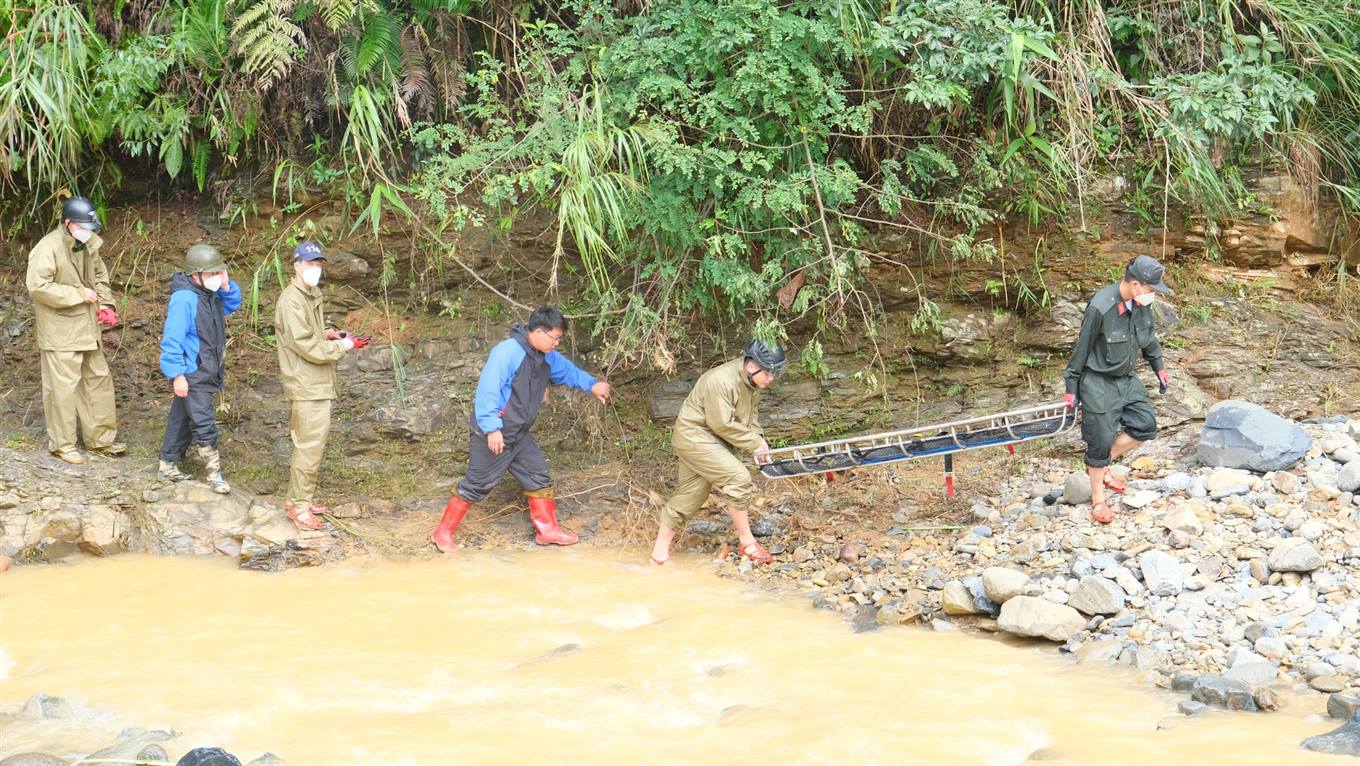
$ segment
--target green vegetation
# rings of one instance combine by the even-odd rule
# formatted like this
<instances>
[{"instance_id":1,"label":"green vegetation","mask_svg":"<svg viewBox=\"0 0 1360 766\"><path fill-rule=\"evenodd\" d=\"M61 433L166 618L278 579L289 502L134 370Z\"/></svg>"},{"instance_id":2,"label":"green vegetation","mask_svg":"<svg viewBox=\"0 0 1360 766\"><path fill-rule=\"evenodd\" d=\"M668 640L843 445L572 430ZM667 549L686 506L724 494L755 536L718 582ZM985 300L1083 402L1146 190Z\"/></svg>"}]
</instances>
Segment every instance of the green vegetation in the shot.
<instances>
[{"instance_id":1,"label":"green vegetation","mask_svg":"<svg viewBox=\"0 0 1360 766\"><path fill-rule=\"evenodd\" d=\"M1126 203L1149 226L1183 213L1227 216L1254 208L1242 176L1260 165L1282 165L1310 187L1360 211L1360 9L1353 0L1229 0L1175 3L1014 0L724 0L519 2L515 0L130 0L100 2L0 0L0 184L11 199L5 217L34 213L63 188L109 199L126 175L151 176L214 195L226 220L245 221L255 188L267 186L286 214L304 216L316 198L340 199L355 233L377 238L398 223L417 228L428 262L410 267L412 284L458 259L447 242L466 227L505 227L536 207L552 215L554 248L546 288L606 336L611 353L666 367L692 313L751 323L762 335L778 337L799 321L812 331L873 331L880 303L863 289L863 274L881 256L868 240L870 232L899 231L938 259L999 259L990 231L1001 217L1085 227L1093 176L1113 171L1130 180ZM1000 273L999 296L1014 309L1042 309L1049 299L1038 251L1030 273ZM931 329L934 304L922 293L915 331ZM278 271L266 261L253 273L256 282ZM384 287L396 277L391 260L384 262ZM800 359L815 370L817 353Z\"/></svg>"}]
</instances>

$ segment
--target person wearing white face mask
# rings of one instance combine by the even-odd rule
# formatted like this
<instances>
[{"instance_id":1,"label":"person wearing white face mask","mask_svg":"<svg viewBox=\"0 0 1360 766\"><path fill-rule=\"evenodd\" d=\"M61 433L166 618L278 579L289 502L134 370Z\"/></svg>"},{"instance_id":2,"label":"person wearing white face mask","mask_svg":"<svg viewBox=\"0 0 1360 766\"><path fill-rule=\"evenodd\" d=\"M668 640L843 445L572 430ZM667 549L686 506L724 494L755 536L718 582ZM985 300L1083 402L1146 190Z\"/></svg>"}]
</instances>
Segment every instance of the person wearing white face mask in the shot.
<instances>
[{"instance_id":1,"label":"person wearing white face mask","mask_svg":"<svg viewBox=\"0 0 1360 766\"><path fill-rule=\"evenodd\" d=\"M112 380L102 348L101 330L118 324L107 267L99 253L104 241L95 233L102 227L91 201L83 197L72 197L63 204L61 224L37 243L29 255L25 284L32 299L41 360L43 409L50 453L71 464L85 463L85 458L76 447L77 429L87 451L112 456L125 455L128 446L117 441L115 397Z\"/></svg>"},{"instance_id":2,"label":"person wearing white face mask","mask_svg":"<svg viewBox=\"0 0 1360 766\"><path fill-rule=\"evenodd\" d=\"M1098 523L1110 523L1113 517L1105 500L1105 488L1122 495L1127 485L1108 470L1112 462L1141 443L1156 437L1156 418L1145 387L1135 374L1136 355L1140 355L1149 362L1164 393L1169 384L1151 307L1158 293L1171 293L1163 280L1164 266L1151 256L1141 255L1130 261L1121 280L1097 291L1086 308L1080 332L1064 374L1066 405L1074 408L1079 400L1082 406L1082 437L1086 444L1085 463L1092 490L1092 519Z\"/></svg>"},{"instance_id":3,"label":"person wearing white face mask","mask_svg":"<svg viewBox=\"0 0 1360 766\"><path fill-rule=\"evenodd\" d=\"M207 482L216 493L228 494L231 490L221 471L214 397L223 388L227 342L225 317L241 308L242 298L239 286L229 278L223 258L214 246L196 243L186 251L186 270L172 275L172 288L161 345L160 367L172 389L171 405L159 458L158 476L161 480L180 481L191 478L177 467L192 442L205 469Z\"/></svg>"},{"instance_id":4,"label":"person wearing white face mask","mask_svg":"<svg viewBox=\"0 0 1360 766\"><path fill-rule=\"evenodd\" d=\"M365 347L369 339L326 330L324 323L322 293L319 287L325 257L320 245L309 241L298 245L294 252L294 277L278 299L274 321L275 334L284 393L291 402L290 436L293 448L285 509L292 520L301 528L319 529L323 526L320 516L328 510L314 500L319 469L329 431L332 401L336 398L335 363L352 349Z\"/></svg>"}]
</instances>

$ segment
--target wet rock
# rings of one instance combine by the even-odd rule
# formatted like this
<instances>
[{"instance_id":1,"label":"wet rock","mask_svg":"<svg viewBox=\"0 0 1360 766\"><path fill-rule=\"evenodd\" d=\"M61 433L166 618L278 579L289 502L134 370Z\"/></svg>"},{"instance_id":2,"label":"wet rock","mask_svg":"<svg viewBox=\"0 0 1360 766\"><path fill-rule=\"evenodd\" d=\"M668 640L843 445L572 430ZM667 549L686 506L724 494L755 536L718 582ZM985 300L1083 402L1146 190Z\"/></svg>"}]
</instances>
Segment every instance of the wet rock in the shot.
<instances>
[{"instance_id":1,"label":"wet rock","mask_svg":"<svg viewBox=\"0 0 1360 766\"><path fill-rule=\"evenodd\" d=\"M1315 752L1340 755L1360 756L1360 713L1355 713L1347 723L1328 733L1308 738L1301 743L1302 748Z\"/></svg>"},{"instance_id":2,"label":"wet rock","mask_svg":"<svg viewBox=\"0 0 1360 766\"><path fill-rule=\"evenodd\" d=\"M31 752L33 753L20 753L0 759L0 766L68 766L69 762L65 759L45 753Z\"/></svg>"},{"instance_id":3,"label":"wet rock","mask_svg":"<svg viewBox=\"0 0 1360 766\"><path fill-rule=\"evenodd\" d=\"M1360 693L1338 693L1329 694L1327 705L1327 712L1330 717L1338 719L1346 720L1356 715L1357 711L1360 711Z\"/></svg>"},{"instance_id":4,"label":"wet rock","mask_svg":"<svg viewBox=\"0 0 1360 766\"><path fill-rule=\"evenodd\" d=\"M165 748L158 744L150 744L140 750L135 758L139 762L168 762L171 760Z\"/></svg>"},{"instance_id":5,"label":"wet rock","mask_svg":"<svg viewBox=\"0 0 1360 766\"><path fill-rule=\"evenodd\" d=\"M966 615L980 613L974 603L974 598L968 587L962 581L954 580L948 583L942 592L941 601L942 607L945 613L951 615Z\"/></svg>"},{"instance_id":6,"label":"wet rock","mask_svg":"<svg viewBox=\"0 0 1360 766\"><path fill-rule=\"evenodd\" d=\"M963 583L973 597L974 607L978 613L994 616L999 612L999 605L987 597L982 579L979 575L962 578Z\"/></svg>"},{"instance_id":7,"label":"wet rock","mask_svg":"<svg viewBox=\"0 0 1360 766\"><path fill-rule=\"evenodd\" d=\"M1325 562L1320 554L1307 540L1295 537L1280 540L1270 553L1267 563L1272 571L1279 572L1310 572L1323 566Z\"/></svg>"},{"instance_id":8,"label":"wet rock","mask_svg":"<svg viewBox=\"0 0 1360 766\"><path fill-rule=\"evenodd\" d=\"M1316 690L1325 693L1334 693L1342 691L1346 685L1344 681L1337 675L1320 675L1309 680L1309 685Z\"/></svg>"},{"instance_id":9,"label":"wet rock","mask_svg":"<svg viewBox=\"0 0 1360 766\"><path fill-rule=\"evenodd\" d=\"M1086 627L1086 619L1078 612L1069 606L1054 604L1041 598L1026 596L1015 596L1002 605L998 622L1000 629L1016 635L1047 638L1054 641L1066 641Z\"/></svg>"},{"instance_id":10,"label":"wet rock","mask_svg":"<svg viewBox=\"0 0 1360 766\"><path fill-rule=\"evenodd\" d=\"M1109 664L1115 662L1124 648L1121 640L1110 638L1082 644L1076 651L1076 660L1078 664Z\"/></svg>"},{"instance_id":11,"label":"wet rock","mask_svg":"<svg viewBox=\"0 0 1360 766\"><path fill-rule=\"evenodd\" d=\"M334 542L322 533L314 533L322 536L306 540L290 539L282 543L261 544L248 537L242 545L238 556L239 568L248 570L274 572L303 567L319 566L327 562L334 554Z\"/></svg>"},{"instance_id":12,"label":"wet rock","mask_svg":"<svg viewBox=\"0 0 1360 766\"><path fill-rule=\"evenodd\" d=\"M1098 575L1091 575L1082 578L1077 587L1068 597L1067 605L1087 615L1114 615L1124 608L1126 594L1115 582Z\"/></svg>"},{"instance_id":13,"label":"wet rock","mask_svg":"<svg viewBox=\"0 0 1360 766\"><path fill-rule=\"evenodd\" d=\"M877 615L879 608L871 605L864 605L860 607L852 621L853 629L855 633L862 633L876 630L879 626Z\"/></svg>"},{"instance_id":14,"label":"wet rock","mask_svg":"<svg viewBox=\"0 0 1360 766\"><path fill-rule=\"evenodd\" d=\"M1178 594L1183 590L1184 584L1179 561L1169 554L1155 549L1144 552L1139 558L1139 565L1142 571L1144 581L1149 591L1158 596L1170 596Z\"/></svg>"},{"instance_id":15,"label":"wet rock","mask_svg":"<svg viewBox=\"0 0 1360 766\"><path fill-rule=\"evenodd\" d=\"M1025 587L1029 582L1029 576L1023 572L1004 567L987 567L982 574L982 580L984 592L987 598L997 604L1003 604L1009 599L1021 594Z\"/></svg>"},{"instance_id":16,"label":"wet rock","mask_svg":"<svg viewBox=\"0 0 1360 766\"><path fill-rule=\"evenodd\" d=\"M1275 693L1270 689L1265 687L1253 688L1253 698L1260 710L1268 712L1279 709L1279 701Z\"/></svg>"},{"instance_id":17,"label":"wet rock","mask_svg":"<svg viewBox=\"0 0 1360 766\"><path fill-rule=\"evenodd\" d=\"M1178 703L1178 711L1187 716L1197 715L1208 711L1208 706L1201 702L1193 700L1185 700Z\"/></svg>"},{"instance_id":18,"label":"wet rock","mask_svg":"<svg viewBox=\"0 0 1360 766\"><path fill-rule=\"evenodd\" d=\"M1171 685L1172 690L1189 692L1192 689L1198 679L1198 674L1193 673L1186 671L1178 671L1172 676Z\"/></svg>"},{"instance_id":19,"label":"wet rock","mask_svg":"<svg viewBox=\"0 0 1360 766\"><path fill-rule=\"evenodd\" d=\"M1259 473L1289 468L1303 458L1312 444L1312 438L1300 426L1273 413L1258 405L1242 400L1229 400L1218 403L1209 409L1197 448L1198 459L1205 465L1248 469Z\"/></svg>"},{"instance_id":20,"label":"wet rock","mask_svg":"<svg viewBox=\"0 0 1360 766\"><path fill-rule=\"evenodd\" d=\"M25 720L41 720L60 719L69 717L72 711L70 703L62 698L39 693L29 698L19 712L18 717Z\"/></svg>"},{"instance_id":21,"label":"wet rock","mask_svg":"<svg viewBox=\"0 0 1360 766\"><path fill-rule=\"evenodd\" d=\"M150 745L166 742L174 738L174 734L160 730L147 731L135 728L125 730L119 734L118 741L114 744L90 754L83 760L87 761L112 760L135 761L137 755Z\"/></svg>"},{"instance_id":22,"label":"wet rock","mask_svg":"<svg viewBox=\"0 0 1360 766\"><path fill-rule=\"evenodd\" d=\"M1254 712L1258 709L1250 688L1246 683L1205 674L1198 677L1191 689L1192 700L1217 707Z\"/></svg>"}]
</instances>

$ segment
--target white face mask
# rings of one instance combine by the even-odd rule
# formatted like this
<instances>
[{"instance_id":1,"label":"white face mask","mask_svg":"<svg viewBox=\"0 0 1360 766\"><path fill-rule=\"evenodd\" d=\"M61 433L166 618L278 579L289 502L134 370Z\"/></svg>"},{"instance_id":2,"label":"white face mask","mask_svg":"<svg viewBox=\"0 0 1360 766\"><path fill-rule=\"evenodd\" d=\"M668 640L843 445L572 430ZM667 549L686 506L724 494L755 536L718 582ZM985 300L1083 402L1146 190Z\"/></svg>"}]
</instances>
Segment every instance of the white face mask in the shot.
<instances>
[{"instance_id":1,"label":"white face mask","mask_svg":"<svg viewBox=\"0 0 1360 766\"><path fill-rule=\"evenodd\" d=\"M202 278L203 287L209 291L216 292L223 286L223 277L219 274L210 276L206 276Z\"/></svg>"},{"instance_id":2,"label":"white face mask","mask_svg":"<svg viewBox=\"0 0 1360 766\"><path fill-rule=\"evenodd\" d=\"M85 243L89 241L93 235L93 232L77 224L72 223L69 227L69 232L74 239L81 243Z\"/></svg>"},{"instance_id":3,"label":"white face mask","mask_svg":"<svg viewBox=\"0 0 1360 766\"><path fill-rule=\"evenodd\" d=\"M1148 293L1141 294L1134 297L1136 303L1142 306L1147 306L1153 303L1156 297L1156 292L1146 292Z\"/></svg>"},{"instance_id":4,"label":"white face mask","mask_svg":"<svg viewBox=\"0 0 1360 766\"><path fill-rule=\"evenodd\" d=\"M307 286L314 287L318 285L322 274L322 269L318 267L304 269L302 273L302 279Z\"/></svg>"}]
</instances>

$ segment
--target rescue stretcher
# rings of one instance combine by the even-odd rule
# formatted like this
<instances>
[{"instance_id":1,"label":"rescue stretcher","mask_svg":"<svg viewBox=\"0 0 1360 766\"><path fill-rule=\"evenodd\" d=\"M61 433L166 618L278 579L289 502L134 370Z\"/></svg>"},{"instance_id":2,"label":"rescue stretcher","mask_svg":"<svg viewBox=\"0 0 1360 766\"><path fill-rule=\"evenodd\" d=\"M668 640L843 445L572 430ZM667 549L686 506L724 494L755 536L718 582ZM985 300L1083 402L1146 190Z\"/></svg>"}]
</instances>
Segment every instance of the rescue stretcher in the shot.
<instances>
[{"instance_id":1,"label":"rescue stretcher","mask_svg":"<svg viewBox=\"0 0 1360 766\"><path fill-rule=\"evenodd\" d=\"M775 479L842 471L853 468L883 465L935 456L944 456L946 492L950 497L954 495L952 457L955 452L1005 445L1013 454L1015 444L1029 440L1053 437L1071 429L1077 421L1077 411L1058 401L997 414L908 429L774 449L760 456L756 464L764 476Z\"/></svg>"}]
</instances>

